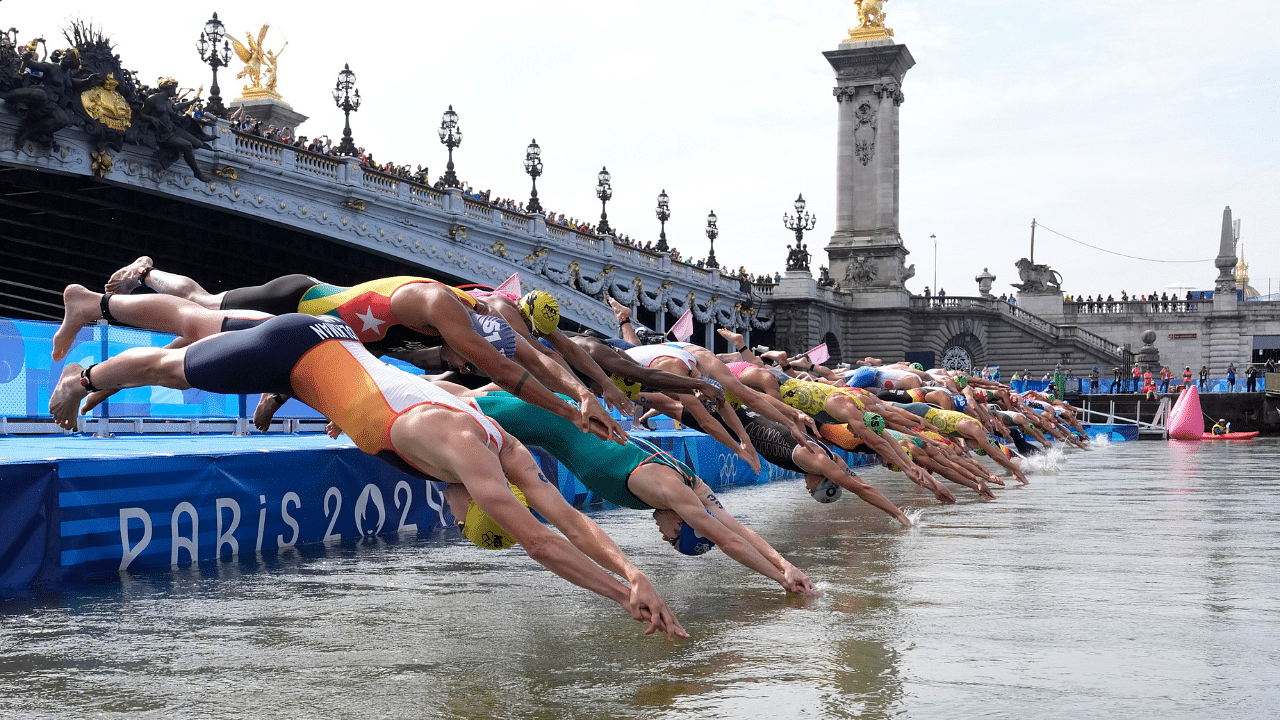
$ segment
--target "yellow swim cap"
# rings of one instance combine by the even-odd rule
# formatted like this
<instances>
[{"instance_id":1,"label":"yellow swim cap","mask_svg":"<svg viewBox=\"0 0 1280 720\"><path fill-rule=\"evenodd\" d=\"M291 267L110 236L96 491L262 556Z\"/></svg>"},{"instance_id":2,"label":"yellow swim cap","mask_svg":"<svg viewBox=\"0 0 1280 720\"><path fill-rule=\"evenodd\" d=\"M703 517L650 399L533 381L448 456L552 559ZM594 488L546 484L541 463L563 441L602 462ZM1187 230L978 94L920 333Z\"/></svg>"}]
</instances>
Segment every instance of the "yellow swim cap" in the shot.
<instances>
[{"instance_id":1,"label":"yellow swim cap","mask_svg":"<svg viewBox=\"0 0 1280 720\"><path fill-rule=\"evenodd\" d=\"M560 318L558 303L554 296L544 291L535 290L524 295L519 302L519 306L532 321L535 329L540 335L547 335L557 330Z\"/></svg>"},{"instance_id":2,"label":"yellow swim cap","mask_svg":"<svg viewBox=\"0 0 1280 720\"><path fill-rule=\"evenodd\" d=\"M507 549L517 544L516 540L496 522L490 517L472 500L469 505L465 519L461 529L464 536L478 546L487 549ZM520 489L508 483L513 495L527 508L529 503Z\"/></svg>"}]
</instances>

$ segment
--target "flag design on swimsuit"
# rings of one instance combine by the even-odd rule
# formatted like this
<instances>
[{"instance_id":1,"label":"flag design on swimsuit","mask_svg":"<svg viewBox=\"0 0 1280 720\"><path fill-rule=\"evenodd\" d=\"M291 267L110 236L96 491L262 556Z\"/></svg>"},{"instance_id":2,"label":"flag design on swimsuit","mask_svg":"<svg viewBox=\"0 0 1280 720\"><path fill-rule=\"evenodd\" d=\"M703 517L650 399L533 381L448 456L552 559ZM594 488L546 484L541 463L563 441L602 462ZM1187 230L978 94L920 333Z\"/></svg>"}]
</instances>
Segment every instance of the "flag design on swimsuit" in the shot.
<instances>
[{"instance_id":1,"label":"flag design on swimsuit","mask_svg":"<svg viewBox=\"0 0 1280 720\"><path fill-rule=\"evenodd\" d=\"M400 276L375 280L350 287L322 284L312 287L304 294L298 305L298 312L314 315L328 315L341 318L350 325L362 342L373 342L384 338L389 328L403 323L391 312L391 298L398 289L407 285L419 283L433 283L450 289L464 305L472 309L476 308L477 300L463 291L435 280L419 277Z\"/></svg>"}]
</instances>

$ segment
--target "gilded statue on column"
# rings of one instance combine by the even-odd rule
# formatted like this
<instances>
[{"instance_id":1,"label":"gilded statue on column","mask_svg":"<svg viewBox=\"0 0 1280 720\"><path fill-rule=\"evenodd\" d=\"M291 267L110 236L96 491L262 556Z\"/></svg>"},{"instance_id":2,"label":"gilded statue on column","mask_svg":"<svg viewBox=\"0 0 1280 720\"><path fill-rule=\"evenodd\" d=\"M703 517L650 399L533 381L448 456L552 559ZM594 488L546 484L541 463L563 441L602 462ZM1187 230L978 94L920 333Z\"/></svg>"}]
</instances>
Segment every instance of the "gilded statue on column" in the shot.
<instances>
[{"instance_id":1,"label":"gilded statue on column","mask_svg":"<svg viewBox=\"0 0 1280 720\"><path fill-rule=\"evenodd\" d=\"M237 55L244 64L243 69L237 74L236 79L247 78L249 84L243 87L243 98L268 97L280 99L280 95L277 89L278 59L288 44L287 40L278 52L266 49L265 38L271 24L267 23L262 26L256 40L251 33L246 32L246 45L228 35Z\"/></svg>"},{"instance_id":2,"label":"gilded statue on column","mask_svg":"<svg viewBox=\"0 0 1280 720\"><path fill-rule=\"evenodd\" d=\"M845 42L851 42L878 39L885 39L893 37L893 31L885 25L885 13L882 5L888 0L855 0L858 22L858 27L849 29L849 35Z\"/></svg>"}]
</instances>

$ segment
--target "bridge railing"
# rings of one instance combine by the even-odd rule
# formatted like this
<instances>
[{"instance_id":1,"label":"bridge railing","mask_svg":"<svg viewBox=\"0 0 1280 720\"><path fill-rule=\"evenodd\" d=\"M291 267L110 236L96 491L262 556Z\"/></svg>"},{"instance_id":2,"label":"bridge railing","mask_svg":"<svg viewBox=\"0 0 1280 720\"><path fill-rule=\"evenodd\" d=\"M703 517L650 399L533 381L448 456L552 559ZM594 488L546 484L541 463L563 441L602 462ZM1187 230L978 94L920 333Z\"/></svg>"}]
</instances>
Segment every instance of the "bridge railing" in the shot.
<instances>
[{"instance_id":1,"label":"bridge railing","mask_svg":"<svg viewBox=\"0 0 1280 720\"><path fill-rule=\"evenodd\" d=\"M913 297L909 301L912 310L935 311L987 312L1004 315L1017 325L1044 333L1062 342L1077 342L1087 346L1106 357L1119 362L1123 353L1123 348L1106 338L1073 325L1056 325L1007 301L997 298L954 296L936 297Z\"/></svg>"},{"instance_id":2,"label":"bridge railing","mask_svg":"<svg viewBox=\"0 0 1280 720\"><path fill-rule=\"evenodd\" d=\"M1146 315L1175 313L1184 314L1206 313L1212 310L1212 300L1196 300L1189 302L1185 300L1154 301L1076 301L1063 303L1063 313L1068 316L1080 314L1099 315Z\"/></svg>"}]
</instances>

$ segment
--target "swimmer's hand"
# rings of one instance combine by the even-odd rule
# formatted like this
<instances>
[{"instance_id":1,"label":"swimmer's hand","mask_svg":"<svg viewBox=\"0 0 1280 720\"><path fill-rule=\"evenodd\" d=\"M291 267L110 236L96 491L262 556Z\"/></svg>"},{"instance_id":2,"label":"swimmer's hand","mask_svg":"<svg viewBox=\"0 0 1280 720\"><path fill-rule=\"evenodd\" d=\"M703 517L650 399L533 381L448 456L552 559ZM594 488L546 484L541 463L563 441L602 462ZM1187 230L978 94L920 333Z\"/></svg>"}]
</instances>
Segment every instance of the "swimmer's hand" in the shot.
<instances>
[{"instance_id":1,"label":"swimmer's hand","mask_svg":"<svg viewBox=\"0 0 1280 720\"><path fill-rule=\"evenodd\" d=\"M584 432L592 434L605 441L623 445L627 444L629 437L618 422L611 415L606 412L594 396L589 396L582 401L579 406L579 418L577 425Z\"/></svg>"},{"instance_id":2,"label":"swimmer's hand","mask_svg":"<svg viewBox=\"0 0 1280 720\"><path fill-rule=\"evenodd\" d=\"M644 634L648 635L657 632L665 634L668 640L691 637L681 625L673 612L662 597L642 573L631 579L631 592L626 608L633 618L650 624Z\"/></svg>"},{"instance_id":3,"label":"swimmer's hand","mask_svg":"<svg viewBox=\"0 0 1280 720\"><path fill-rule=\"evenodd\" d=\"M337 439L343 432L333 421L329 421L326 426L326 434L333 439Z\"/></svg>"},{"instance_id":4,"label":"swimmer's hand","mask_svg":"<svg viewBox=\"0 0 1280 720\"><path fill-rule=\"evenodd\" d=\"M819 590L815 587L807 575L792 565L788 564L784 571L784 580L782 584L787 591L799 594L815 596L821 594Z\"/></svg>"}]
</instances>

